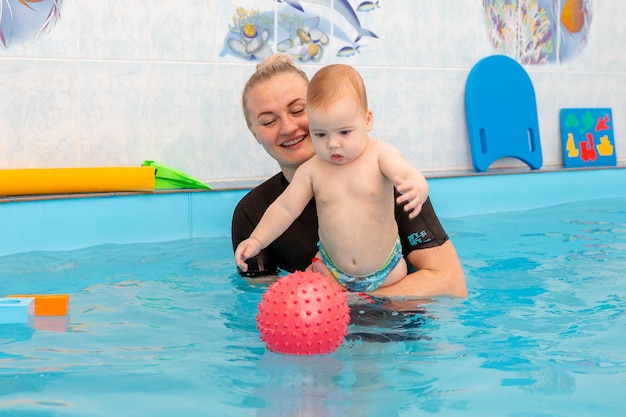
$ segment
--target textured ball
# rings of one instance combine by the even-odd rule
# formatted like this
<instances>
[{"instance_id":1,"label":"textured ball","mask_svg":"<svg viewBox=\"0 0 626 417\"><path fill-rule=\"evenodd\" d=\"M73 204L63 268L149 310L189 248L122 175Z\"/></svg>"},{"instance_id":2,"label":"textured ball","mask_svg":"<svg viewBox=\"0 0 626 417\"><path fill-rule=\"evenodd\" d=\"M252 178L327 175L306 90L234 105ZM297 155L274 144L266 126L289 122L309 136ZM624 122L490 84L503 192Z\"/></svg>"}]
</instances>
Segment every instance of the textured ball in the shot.
<instances>
[{"instance_id":1,"label":"textured ball","mask_svg":"<svg viewBox=\"0 0 626 417\"><path fill-rule=\"evenodd\" d=\"M346 297L341 287L333 280L319 273L298 271L283 277L271 284L258 306L257 327L268 349L277 353L301 355L330 354L342 343L347 332L350 319L349 310Z\"/></svg>"}]
</instances>

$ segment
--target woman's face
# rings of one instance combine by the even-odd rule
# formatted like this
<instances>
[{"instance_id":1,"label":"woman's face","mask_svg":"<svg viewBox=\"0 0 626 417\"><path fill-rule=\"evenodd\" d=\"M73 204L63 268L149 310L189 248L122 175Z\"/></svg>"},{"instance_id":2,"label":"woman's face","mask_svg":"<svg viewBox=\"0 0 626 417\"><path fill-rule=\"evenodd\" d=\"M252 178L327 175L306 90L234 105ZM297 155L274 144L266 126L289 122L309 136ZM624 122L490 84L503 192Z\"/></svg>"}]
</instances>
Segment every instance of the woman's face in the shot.
<instances>
[{"instance_id":1,"label":"woman's face","mask_svg":"<svg viewBox=\"0 0 626 417\"><path fill-rule=\"evenodd\" d=\"M293 174L298 167L314 155L314 151L309 133L309 126L306 111L306 101L307 83L302 78L295 74L285 73L276 76L255 86L249 92L246 109L251 131L254 136L272 158L276 160L287 179L291 180Z\"/></svg>"}]
</instances>

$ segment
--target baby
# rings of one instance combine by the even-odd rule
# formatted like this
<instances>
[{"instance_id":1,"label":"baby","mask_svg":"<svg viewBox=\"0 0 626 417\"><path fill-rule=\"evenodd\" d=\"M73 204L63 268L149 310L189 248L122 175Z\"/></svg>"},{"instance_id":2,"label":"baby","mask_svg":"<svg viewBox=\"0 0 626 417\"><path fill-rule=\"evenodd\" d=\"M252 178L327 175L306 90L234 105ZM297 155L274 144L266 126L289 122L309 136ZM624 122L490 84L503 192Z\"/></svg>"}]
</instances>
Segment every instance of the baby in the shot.
<instances>
[{"instance_id":1,"label":"baby","mask_svg":"<svg viewBox=\"0 0 626 417\"><path fill-rule=\"evenodd\" d=\"M235 252L237 266L244 272L248 269L245 260L256 255L284 232L299 215L311 199L315 198L319 227L318 257L322 260L339 283L350 291L366 292L396 283L407 275L407 266L403 256L394 214L395 203L403 204L410 217L416 217L428 195L428 186L425 178L418 170L411 166L396 148L369 136L373 123L373 115L368 106L363 80L355 69L347 65L335 64L320 69L311 80L307 93L307 112L311 137L316 155L299 167L288 187L267 210L250 237L239 244ZM394 201L394 185L401 195Z\"/></svg>"}]
</instances>

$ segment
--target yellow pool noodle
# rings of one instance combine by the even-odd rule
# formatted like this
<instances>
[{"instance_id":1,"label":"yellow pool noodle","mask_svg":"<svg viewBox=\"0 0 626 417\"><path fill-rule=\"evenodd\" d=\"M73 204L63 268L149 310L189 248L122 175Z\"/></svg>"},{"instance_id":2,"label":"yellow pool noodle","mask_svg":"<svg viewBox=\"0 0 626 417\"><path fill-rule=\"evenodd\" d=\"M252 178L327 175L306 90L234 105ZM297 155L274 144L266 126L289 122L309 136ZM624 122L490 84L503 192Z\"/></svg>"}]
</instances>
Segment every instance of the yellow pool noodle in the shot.
<instances>
[{"instance_id":1,"label":"yellow pool noodle","mask_svg":"<svg viewBox=\"0 0 626 417\"><path fill-rule=\"evenodd\" d=\"M0 195L9 196L47 194L96 193L105 192L145 192L154 191L155 185L155 172L153 167L145 166L137 167L111 167L89 168L51 168L17 169L0 170Z\"/></svg>"}]
</instances>

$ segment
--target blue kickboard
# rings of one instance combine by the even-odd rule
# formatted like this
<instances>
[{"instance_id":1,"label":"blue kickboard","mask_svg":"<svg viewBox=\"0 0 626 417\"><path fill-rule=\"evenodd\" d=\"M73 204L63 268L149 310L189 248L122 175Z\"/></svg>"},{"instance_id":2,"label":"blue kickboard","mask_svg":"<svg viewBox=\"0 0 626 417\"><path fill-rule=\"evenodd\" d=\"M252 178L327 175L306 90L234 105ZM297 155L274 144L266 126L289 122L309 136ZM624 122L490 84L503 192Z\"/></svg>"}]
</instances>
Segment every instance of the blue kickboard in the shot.
<instances>
[{"instance_id":1,"label":"blue kickboard","mask_svg":"<svg viewBox=\"0 0 626 417\"><path fill-rule=\"evenodd\" d=\"M466 117L472 160L475 170L481 172L486 171L493 162L503 157L512 157L523 161L533 169L539 169L542 165L542 158L535 92L531 80L522 66L513 59L503 55L495 55L480 60L472 69L467 79L465 94Z\"/></svg>"}]
</instances>

